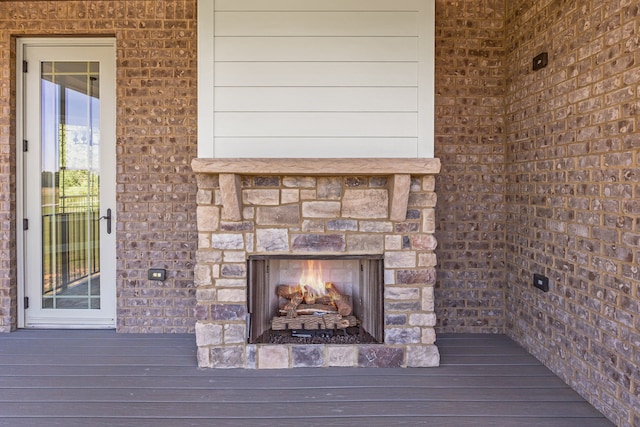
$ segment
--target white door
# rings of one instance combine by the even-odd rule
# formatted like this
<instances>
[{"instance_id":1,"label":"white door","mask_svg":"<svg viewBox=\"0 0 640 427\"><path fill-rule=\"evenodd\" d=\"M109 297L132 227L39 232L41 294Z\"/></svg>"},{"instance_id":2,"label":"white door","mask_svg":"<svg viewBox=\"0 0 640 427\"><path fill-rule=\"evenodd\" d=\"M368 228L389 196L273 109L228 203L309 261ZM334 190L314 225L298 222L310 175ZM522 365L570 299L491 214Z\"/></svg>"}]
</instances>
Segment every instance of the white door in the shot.
<instances>
[{"instance_id":1,"label":"white door","mask_svg":"<svg viewBox=\"0 0 640 427\"><path fill-rule=\"evenodd\" d=\"M19 132L18 141L24 141L23 151L18 153L18 203L24 231L20 237L20 282L22 293L20 326L30 328L62 327L69 328L115 328L115 259L116 255L115 222L115 42L111 39L21 39L18 44L19 66L24 67L18 90Z\"/></svg>"}]
</instances>

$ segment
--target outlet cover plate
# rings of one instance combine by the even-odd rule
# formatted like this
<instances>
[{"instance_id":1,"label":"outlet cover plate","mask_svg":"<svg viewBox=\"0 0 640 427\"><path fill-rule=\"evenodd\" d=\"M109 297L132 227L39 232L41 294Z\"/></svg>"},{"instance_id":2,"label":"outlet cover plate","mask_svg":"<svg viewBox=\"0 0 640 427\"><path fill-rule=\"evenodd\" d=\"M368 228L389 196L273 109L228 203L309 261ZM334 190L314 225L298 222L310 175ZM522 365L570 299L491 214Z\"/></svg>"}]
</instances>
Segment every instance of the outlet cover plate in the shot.
<instances>
[{"instance_id":1,"label":"outlet cover plate","mask_svg":"<svg viewBox=\"0 0 640 427\"><path fill-rule=\"evenodd\" d=\"M533 277L533 286L543 291L544 292L548 292L549 290L549 278L543 275L539 274L534 274Z\"/></svg>"},{"instance_id":2,"label":"outlet cover plate","mask_svg":"<svg viewBox=\"0 0 640 427\"><path fill-rule=\"evenodd\" d=\"M166 270L164 269L157 269L153 268L148 270L148 280L164 281L166 278Z\"/></svg>"},{"instance_id":3,"label":"outlet cover plate","mask_svg":"<svg viewBox=\"0 0 640 427\"><path fill-rule=\"evenodd\" d=\"M541 69L547 66L548 64L548 54L547 52L543 52L533 58L533 71L536 71Z\"/></svg>"}]
</instances>

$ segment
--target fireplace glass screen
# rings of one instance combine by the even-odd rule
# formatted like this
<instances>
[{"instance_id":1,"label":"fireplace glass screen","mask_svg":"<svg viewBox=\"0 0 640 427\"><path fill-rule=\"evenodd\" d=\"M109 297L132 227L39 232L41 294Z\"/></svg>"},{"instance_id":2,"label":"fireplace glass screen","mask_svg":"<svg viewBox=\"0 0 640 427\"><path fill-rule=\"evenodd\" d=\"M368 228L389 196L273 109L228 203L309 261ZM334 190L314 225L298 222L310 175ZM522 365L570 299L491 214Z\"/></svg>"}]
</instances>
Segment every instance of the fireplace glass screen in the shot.
<instances>
[{"instance_id":1,"label":"fireplace glass screen","mask_svg":"<svg viewBox=\"0 0 640 427\"><path fill-rule=\"evenodd\" d=\"M318 343L339 344L383 343L384 339L383 290L383 256L290 256L270 255L250 257L248 261L249 317L249 342L277 344L295 343L308 344Z\"/></svg>"}]
</instances>

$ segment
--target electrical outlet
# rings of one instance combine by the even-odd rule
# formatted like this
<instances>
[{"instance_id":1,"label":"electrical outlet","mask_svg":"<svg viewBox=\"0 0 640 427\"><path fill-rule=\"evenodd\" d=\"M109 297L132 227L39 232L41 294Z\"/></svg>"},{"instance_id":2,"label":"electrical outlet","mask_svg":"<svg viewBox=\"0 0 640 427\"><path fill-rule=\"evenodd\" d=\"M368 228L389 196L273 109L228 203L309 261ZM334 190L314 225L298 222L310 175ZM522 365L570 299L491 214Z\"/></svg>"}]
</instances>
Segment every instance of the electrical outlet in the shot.
<instances>
[{"instance_id":1,"label":"electrical outlet","mask_svg":"<svg viewBox=\"0 0 640 427\"><path fill-rule=\"evenodd\" d=\"M149 269L148 272L148 280L164 281L166 278L166 270L164 269Z\"/></svg>"},{"instance_id":2,"label":"electrical outlet","mask_svg":"<svg viewBox=\"0 0 640 427\"><path fill-rule=\"evenodd\" d=\"M541 69L547 66L548 64L548 54L547 52L543 52L533 58L533 64L532 68L534 72Z\"/></svg>"},{"instance_id":3,"label":"electrical outlet","mask_svg":"<svg viewBox=\"0 0 640 427\"><path fill-rule=\"evenodd\" d=\"M533 279L533 286L543 291L544 292L548 292L549 290L549 278L543 275L539 274L534 274Z\"/></svg>"}]
</instances>

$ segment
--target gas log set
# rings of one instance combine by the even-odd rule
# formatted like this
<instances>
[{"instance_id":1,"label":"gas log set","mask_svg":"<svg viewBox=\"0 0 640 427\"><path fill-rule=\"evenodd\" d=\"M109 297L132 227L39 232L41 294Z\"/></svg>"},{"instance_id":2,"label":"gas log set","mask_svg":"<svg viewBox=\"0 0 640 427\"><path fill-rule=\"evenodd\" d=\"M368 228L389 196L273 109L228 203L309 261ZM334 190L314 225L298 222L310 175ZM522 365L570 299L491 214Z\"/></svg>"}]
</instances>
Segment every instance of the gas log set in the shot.
<instances>
[{"instance_id":1,"label":"gas log set","mask_svg":"<svg viewBox=\"0 0 640 427\"><path fill-rule=\"evenodd\" d=\"M277 256L258 256L249 259L250 343L275 344L365 344L382 342L382 257L363 256L350 257L328 256L317 258Z\"/></svg>"},{"instance_id":2,"label":"gas log set","mask_svg":"<svg viewBox=\"0 0 640 427\"><path fill-rule=\"evenodd\" d=\"M307 330L309 335L314 331L343 330L349 327L358 326L358 320L352 314L353 308L350 297L340 293L333 283L327 282L323 284L324 289L308 285L279 285L276 290L278 296L286 301L281 307L277 316L272 318L272 330L291 330L301 336Z\"/></svg>"},{"instance_id":3,"label":"gas log set","mask_svg":"<svg viewBox=\"0 0 640 427\"><path fill-rule=\"evenodd\" d=\"M286 344L348 344L371 343L376 341L366 330L362 320L363 308L363 297L360 288L361 276L353 271L360 271L359 260L351 260L345 274L345 262L341 261L338 267L332 266L332 260L307 260L299 262L288 262L295 265L294 269L280 268L278 263L257 270L271 272L270 276L274 280L269 287L256 286L257 290L268 289L266 294L258 294L253 305L256 309L253 318L254 322L264 318L264 327L256 326L255 343ZM270 282L266 278L257 280L258 284ZM330 279L337 276L339 283ZM323 266L329 270L323 273ZM262 314L262 307L267 311Z\"/></svg>"}]
</instances>

